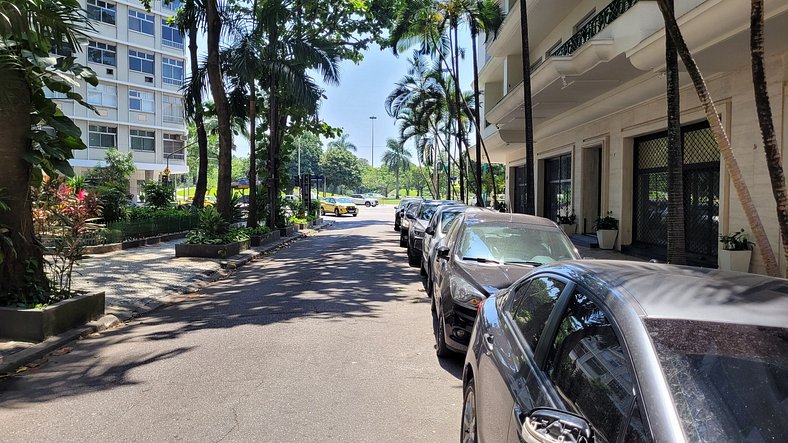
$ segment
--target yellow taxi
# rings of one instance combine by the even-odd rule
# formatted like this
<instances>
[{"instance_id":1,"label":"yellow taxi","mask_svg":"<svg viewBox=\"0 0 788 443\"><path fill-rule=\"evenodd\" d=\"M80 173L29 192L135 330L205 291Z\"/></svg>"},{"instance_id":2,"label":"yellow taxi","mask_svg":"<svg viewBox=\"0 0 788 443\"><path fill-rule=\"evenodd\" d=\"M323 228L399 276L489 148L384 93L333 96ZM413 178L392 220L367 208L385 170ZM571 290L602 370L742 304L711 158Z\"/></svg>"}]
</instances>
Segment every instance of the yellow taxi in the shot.
<instances>
[{"instance_id":1,"label":"yellow taxi","mask_svg":"<svg viewBox=\"0 0 788 443\"><path fill-rule=\"evenodd\" d=\"M349 197L328 197L320 201L320 210L322 216L328 213L333 213L336 217L346 214L354 215L354 217L358 215L358 209Z\"/></svg>"}]
</instances>

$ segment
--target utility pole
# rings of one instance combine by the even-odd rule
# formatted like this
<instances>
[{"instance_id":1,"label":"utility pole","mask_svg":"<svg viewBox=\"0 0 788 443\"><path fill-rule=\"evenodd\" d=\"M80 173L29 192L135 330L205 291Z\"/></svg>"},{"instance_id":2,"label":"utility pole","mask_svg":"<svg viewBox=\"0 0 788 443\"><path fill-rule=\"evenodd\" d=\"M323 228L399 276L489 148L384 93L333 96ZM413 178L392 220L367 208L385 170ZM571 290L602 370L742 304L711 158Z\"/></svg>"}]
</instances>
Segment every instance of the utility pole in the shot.
<instances>
[{"instance_id":1,"label":"utility pole","mask_svg":"<svg viewBox=\"0 0 788 443\"><path fill-rule=\"evenodd\" d=\"M296 144L297 144L298 156L298 177L301 177L301 149L300 151L301 146L300 139L297 139Z\"/></svg>"},{"instance_id":2,"label":"utility pole","mask_svg":"<svg viewBox=\"0 0 788 443\"><path fill-rule=\"evenodd\" d=\"M376 116L370 116L369 118L372 122L372 145L371 160L371 164L374 169L374 123L377 118Z\"/></svg>"}]
</instances>

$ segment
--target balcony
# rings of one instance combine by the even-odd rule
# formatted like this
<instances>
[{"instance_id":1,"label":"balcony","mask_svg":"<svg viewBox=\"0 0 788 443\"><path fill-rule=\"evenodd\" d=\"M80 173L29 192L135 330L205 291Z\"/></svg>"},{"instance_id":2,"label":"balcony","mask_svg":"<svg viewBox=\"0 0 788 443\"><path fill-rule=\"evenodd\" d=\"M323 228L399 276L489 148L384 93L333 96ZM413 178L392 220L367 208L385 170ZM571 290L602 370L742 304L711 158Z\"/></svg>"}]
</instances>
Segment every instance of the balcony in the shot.
<instances>
[{"instance_id":1,"label":"balcony","mask_svg":"<svg viewBox=\"0 0 788 443\"><path fill-rule=\"evenodd\" d=\"M598 13L585 25L580 29L562 45L552 52L552 56L560 56L565 57L570 56L574 53L587 42L597 35L604 29L611 24L640 0L614 0L607 6Z\"/></svg>"}]
</instances>

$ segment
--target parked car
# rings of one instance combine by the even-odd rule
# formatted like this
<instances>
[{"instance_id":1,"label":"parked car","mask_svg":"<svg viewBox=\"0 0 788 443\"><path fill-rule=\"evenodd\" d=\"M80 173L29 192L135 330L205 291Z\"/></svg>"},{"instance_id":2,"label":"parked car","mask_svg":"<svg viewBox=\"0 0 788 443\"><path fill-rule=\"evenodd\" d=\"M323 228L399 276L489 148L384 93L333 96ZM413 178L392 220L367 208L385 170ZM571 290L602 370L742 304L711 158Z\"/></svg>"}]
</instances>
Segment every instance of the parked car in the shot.
<instances>
[{"instance_id":1,"label":"parked car","mask_svg":"<svg viewBox=\"0 0 788 443\"><path fill-rule=\"evenodd\" d=\"M781 441L788 433L788 345L788 280L708 269L618 261L576 261L544 266L487 300L482 307L472 336L463 371L464 406L462 434L464 441L559 441L547 439L562 431L565 441L581 441L579 436L595 436L589 442Z\"/></svg>"},{"instance_id":2,"label":"parked car","mask_svg":"<svg viewBox=\"0 0 788 443\"><path fill-rule=\"evenodd\" d=\"M365 196L361 194L352 194L350 197L353 203L357 205L363 205L367 207L376 207L379 203L377 199Z\"/></svg>"},{"instance_id":3,"label":"parked car","mask_svg":"<svg viewBox=\"0 0 788 443\"><path fill-rule=\"evenodd\" d=\"M385 198L386 197L381 194L377 193L369 193L365 194L362 194L366 197L372 198L380 200Z\"/></svg>"},{"instance_id":4,"label":"parked car","mask_svg":"<svg viewBox=\"0 0 788 443\"><path fill-rule=\"evenodd\" d=\"M417 197L407 197L402 199L401 199L398 205L395 209L395 213L394 228L395 231L400 231L401 227L401 221L402 215L407 205L412 202L416 201L420 201L421 199Z\"/></svg>"},{"instance_id":5,"label":"parked car","mask_svg":"<svg viewBox=\"0 0 788 443\"><path fill-rule=\"evenodd\" d=\"M286 201L293 201L300 200L300 197L295 195L289 194L287 195L286 195L282 198Z\"/></svg>"},{"instance_id":6,"label":"parked car","mask_svg":"<svg viewBox=\"0 0 788 443\"><path fill-rule=\"evenodd\" d=\"M414 219L415 221L420 206L424 200L420 199L413 201L409 201L402 210L402 213L400 217L400 247L407 248L408 246L408 241L409 229Z\"/></svg>"},{"instance_id":7,"label":"parked car","mask_svg":"<svg viewBox=\"0 0 788 443\"><path fill-rule=\"evenodd\" d=\"M431 297L433 292L432 277L432 271L435 254L436 246L442 244L446 234L449 228L458 215L467 210L476 210L465 205L446 205L438 208L433 215L426 228L423 240L421 267L421 275L426 277L426 283L425 288L427 295Z\"/></svg>"},{"instance_id":8,"label":"parked car","mask_svg":"<svg viewBox=\"0 0 788 443\"><path fill-rule=\"evenodd\" d=\"M552 221L539 217L521 214L510 214L484 210L475 210L462 213L452 225L443 244L436 249L436 261L434 265L432 305L436 316L436 351L439 356L446 356L454 352L465 352L469 341L476 316L477 307L483 300L499 290L505 288L537 267L560 260L580 259L580 255L565 233Z\"/></svg>"},{"instance_id":9,"label":"parked car","mask_svg":"<svg viewBox=\"0 0 788 443\"><path fill-rule=\"evenodd\" d=\"M349 197L328 197L321 201L320 208L321 215L325 215L327 213L332 213L338 217L344 214L352 214L354 217L358 215L358 209Z\"/></svg>"},{"instance_id":10,"label":"parked car","mask_svg":"<svg viewBox=\"0 0 788 443\"><path fill-rule=\"evenodd\" d=\"M426 229L432 216L439 207L450 205L462 205L462 203L456 201L438 200L423 200L420 204L414 214L414 218L410 219L409 228L407 231L407 254L409 267L420 267L422 254L423 241Z\"/></svg>"}]
</instances>

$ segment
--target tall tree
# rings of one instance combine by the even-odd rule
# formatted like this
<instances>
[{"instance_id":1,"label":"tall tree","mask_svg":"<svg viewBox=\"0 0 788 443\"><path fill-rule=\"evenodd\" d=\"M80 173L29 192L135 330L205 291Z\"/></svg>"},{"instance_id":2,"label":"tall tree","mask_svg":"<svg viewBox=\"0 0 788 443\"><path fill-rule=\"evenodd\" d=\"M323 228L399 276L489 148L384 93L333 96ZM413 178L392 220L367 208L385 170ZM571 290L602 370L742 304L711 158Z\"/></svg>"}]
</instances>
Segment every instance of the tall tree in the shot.
<instances>
[{"instance_id":1,"label":"tall tree","mask_svg":"<svg viewBox=\"0 0 788 443\"><path fill-rule=\"evenodd\" d=\"M788 264L788 191L786 185L781 152L777 144L766 80L764 64L764 6L762 0L751 0L751 36L750 40L752 63L752 71L756 109L766 157L766 162L770 177L772 190L776 203L777 216L783 244L783 251L784 259Z\"/></svg>"},{"instance_id":2,"label":"tall tree","mask_svg":"<svg viewBox=\"0 0 788 443\"><path fill-rule=\"evenodd\" d=\"M679 265L686 265L686 249L684 211L683 172L683 149L680 118L680 97L678 63L678 56L675 45L669 35L666 35L666 86L667 112L668 188L667 239L667 258L668 263ZM674 16L673 5L674 0L667 0L671 16Z\"/></svg>"},{"instance_id":3,"label":"tall tree","mask_svg":"<svg viewBox=\"0 0 788 443\"><path fill-rule=\"evenodd\" d=\"M525 123L525 174L526 186L525 213L535 215L535 177L533 125L533 110L531 80L531 71L529 37L527 5L525 0L520 0L519 4L521 24L521 35L523 78L523 90Z\"/></svg>"},{"instance_id":4,"label":"tall tree","mask_svg":"<svg viewBox=\"0 0 788 443\"><path fill-rule=\"evenodd\" d=\"M396 183L396 198L399 198L400 180L400 176L402 172L407 170L411 167L410 159L412 155L403 143L390 137L386 142L387 149L382 159L384 164L392 171L395 173Z\"/></svg>"},{"instance_id":5,"label":"tall tree","mask_svg":"<svg viewBox=\"0 0 788 443\"><path fill-rule=\"evenodd\" d=\"M355 144L351 143L349 139L350 135L344 132L341 136L336 139L330 141L327 145L328 148L338 148L353 152L357 152L357 148Z\"/></svg>"},{"instance_id":6,"label":"tall tree","mask_svg":"<svg viewBox=\"0 0 788 443\"><path fill-rule=\"evenodd\" d=\"M666 0L656 0L661 11L667 32L673 41L692 81L721 154L752 232L757 247L769 275L776 276L780 273L774 253L753 200L736 159L714 103L709 93L704 79L685 41L677 23Z\"/></svg>"}]
</instances>

